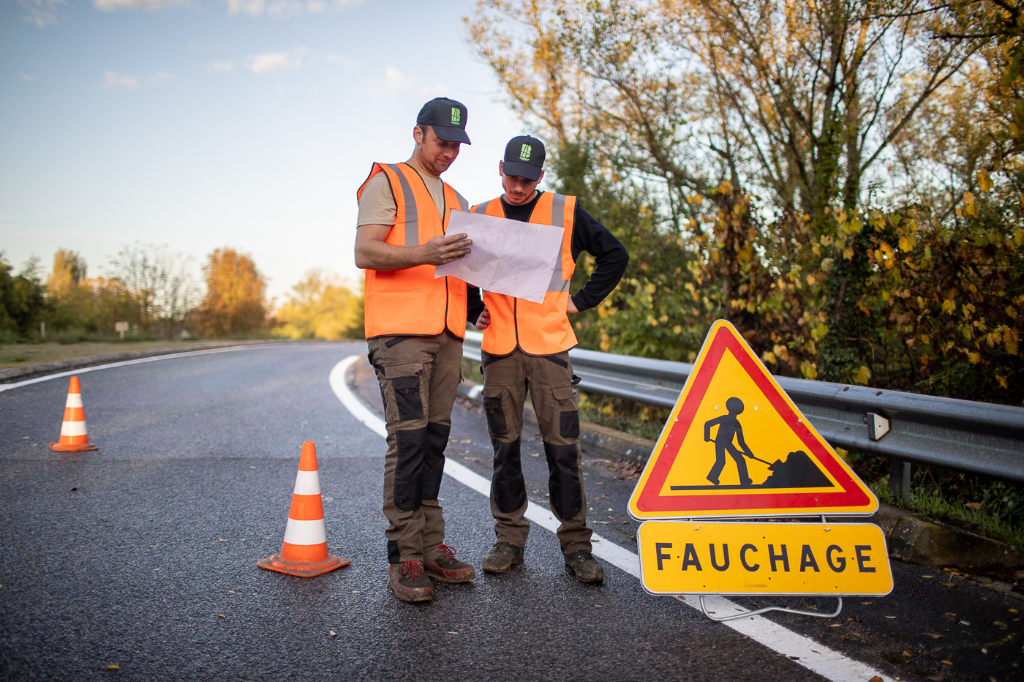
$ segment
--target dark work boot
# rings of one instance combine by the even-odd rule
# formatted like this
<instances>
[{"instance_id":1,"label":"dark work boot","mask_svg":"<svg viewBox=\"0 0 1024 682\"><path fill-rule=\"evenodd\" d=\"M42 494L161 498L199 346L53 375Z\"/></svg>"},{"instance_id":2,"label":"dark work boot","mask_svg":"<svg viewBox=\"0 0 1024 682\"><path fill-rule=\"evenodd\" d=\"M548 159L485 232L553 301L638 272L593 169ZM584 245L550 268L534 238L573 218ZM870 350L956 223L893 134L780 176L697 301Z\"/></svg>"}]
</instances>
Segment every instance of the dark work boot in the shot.
<instances>
[{"instance_id":1,"label":"dark work boot","mask_svg":"<svg viewBox=\"0 0 1024 682\"><path fill-rule=\"evenodd\" d=\"M574 574L577 580L584 583L593 583L598 584L603 582L604 573L603 568L593 556L591 552L585 550L581 550L565 555L565 566L566 570Z\"/></svg>"},{"instance_id":2,"label":"dark work boot","mask_svg":"<svg viewBox=\"0 0 1024 682\"><path fill-rule=\"evenodd\" d=\"M451 583L462 583L472 581L475 577L475 569L469 564L456 559L454 549L449 546L442 544L431 550L427 551L425 555L424 566L427 575L442 582Z\"/></svg>"},{"instance_id":3,"label":"dark work boot","mask_svg":"<svg viewBox=\"0 0 1024 682\"><path fill-rule=\"evenodd\" d=\"M489 553L483 558L482 567L485 572L494 573L503 573L507 571L514 565L523 563L524 549L506 542L497 542Z\"/></svg>"},{"instance_id":4,"label":"dark work boot","mask_svg":"<svg viewBox=\"0 0 1024 682\"><path fill-rule=\"evenodd\" d=\"M423 561L408 561L389 565L389 586L399 600L410 603L431 601L433 596L433 585L424 572Z\"/></svg>"}]
</instances>

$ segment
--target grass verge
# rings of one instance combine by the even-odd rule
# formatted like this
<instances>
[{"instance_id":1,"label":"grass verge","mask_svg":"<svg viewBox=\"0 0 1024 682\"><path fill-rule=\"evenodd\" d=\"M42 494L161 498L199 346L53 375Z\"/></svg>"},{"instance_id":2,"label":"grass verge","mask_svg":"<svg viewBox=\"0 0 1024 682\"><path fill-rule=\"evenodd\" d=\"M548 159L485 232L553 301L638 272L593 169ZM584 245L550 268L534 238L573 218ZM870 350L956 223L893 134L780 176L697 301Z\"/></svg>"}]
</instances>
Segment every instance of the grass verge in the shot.
<instances>
[{"instance_id":1,"label":"grass verge","mask_svg":"<svg viewBox=\"0 0 1024 682\"><path fill-rule=\"evenodd\" d=\"M210 341L179 341L163 339L144 341L91 341L67 344L54 342L30 343L0 344L0 369L4 369L40 363L73 359L106 354L156 349L175 349L183 352Z\"/></svg>"}]
</instances>

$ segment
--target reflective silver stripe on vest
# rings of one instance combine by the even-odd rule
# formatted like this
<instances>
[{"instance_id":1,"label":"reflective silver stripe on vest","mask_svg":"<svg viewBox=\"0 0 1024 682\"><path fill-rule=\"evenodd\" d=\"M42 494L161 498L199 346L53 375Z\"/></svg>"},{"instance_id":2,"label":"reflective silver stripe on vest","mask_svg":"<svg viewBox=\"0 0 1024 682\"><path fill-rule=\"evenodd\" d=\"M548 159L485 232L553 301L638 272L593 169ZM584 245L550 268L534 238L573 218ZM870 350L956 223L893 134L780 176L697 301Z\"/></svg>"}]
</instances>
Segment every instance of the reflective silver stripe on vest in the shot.
<instances>
[{"instance_id":1,"label":"reflective silver stripe on vest","mask_svg":"<svg viewBox=\"0 0 1024 682\"><path fill-rule=\"evenodd\" d=\"M563 279L562 270L562 249L564 248L560 243L559 252L554 271L551 277L547 291L550 292L564 292L569 290L570 281ZM566 199L565 195L553 194L552 206L551 225L557 227L564 228L564 211Z\"/></svg>"},{"instance_id":2,"label":"reflective silver stripe on vest","mask_svg":"<svg viewBox=\"0 0 1024 682\"><path fill-rule=\"evenodd\" d=\"M486 214L486 210L489 202L485 202L478 205L473 211L474 213L479 214Z\"/></svg>"},{"instance_id":3,"label":"reflective silver stripe on vest","mask_svg":"<svg viewBox=\"0 0 1024 682\"><path fill-rule=\"evenodd\" d=\"M469 206L468 202L462 195L452 188L452 189L455 194L459 204L461 211L465 212L469 210Z\"/></svg>"},{"instance_id":4,"label":"reflective silver stripe on vest","mask_svg":"<svg viewBox=\"0 0 1024 682\"><path fill-rule=\"evenodd\" d=\"M388 167L397 174L400 182L400 189L403 195L403 203L405 207L405 246L419 246L418 216L417 208L414 194L408 181L396 164L387 164Z\"/></svg>"}]
</instances>

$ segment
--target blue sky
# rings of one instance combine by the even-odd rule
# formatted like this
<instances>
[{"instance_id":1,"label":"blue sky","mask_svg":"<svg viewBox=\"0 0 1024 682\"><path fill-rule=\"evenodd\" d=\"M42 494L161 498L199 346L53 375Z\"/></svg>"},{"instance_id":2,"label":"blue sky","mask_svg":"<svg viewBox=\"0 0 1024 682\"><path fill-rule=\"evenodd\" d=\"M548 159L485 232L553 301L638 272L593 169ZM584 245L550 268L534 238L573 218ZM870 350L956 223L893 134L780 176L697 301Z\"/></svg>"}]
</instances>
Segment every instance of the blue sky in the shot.
<instances>
[{"instance_id":1,"label":"blue sky","mask_svg":"<svg viewBox=\"0 0 1024 682\"><path fill-rule=\"evenodd\" d=\"M17 268L33 253L47 270L57 247L74 249L86 257L90 276L104 273L108 257L130 242L159 243L196 256L197 266L215 247L228 246L250 253L278 299L312 267L322 267L349 278L361 277L352 257L356 212L355 192L373 162L406 160L412 149L411 129L421 104L434 96L450 96L468 105L471 140L444 178L475 203L500 193L497 163L510 136L531 131L498 101L498 86L489 69L471 59L460 20L474 8L472 0L429 3L384 0L8 0L0 3L0 249Z\"/></svg>"}]
</instances>

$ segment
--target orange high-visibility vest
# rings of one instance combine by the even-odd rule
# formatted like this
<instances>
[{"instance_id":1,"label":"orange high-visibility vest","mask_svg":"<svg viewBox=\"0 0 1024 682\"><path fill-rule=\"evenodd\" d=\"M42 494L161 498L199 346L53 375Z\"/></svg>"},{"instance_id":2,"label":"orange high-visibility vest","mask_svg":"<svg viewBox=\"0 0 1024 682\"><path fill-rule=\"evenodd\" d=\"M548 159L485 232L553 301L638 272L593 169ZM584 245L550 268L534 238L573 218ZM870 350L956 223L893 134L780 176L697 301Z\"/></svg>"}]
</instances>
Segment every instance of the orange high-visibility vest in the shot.
<instances>
[{"instance_id":1,"label":"orange high-visibility vest","mask_svg":"<svg viewBox=\"0 0 1024 682\"><path fill-rule=\"evenodd\" d=\"M434 335L442 333L446 328L460 338L464 337L466 327L467 297L465 282L452 277L434 278L435 265L425 264L392 271L365 270L364 293L364 325L366 338L388 335ZM367 184L377 173L384 172L396 201L396 222L384 242L396 246L418 246L437 236L445 235L451 210L468 210L468 202L447 183L443 183L444 195L443 221L438 213L430 193L418 172L407 163L389 164L374 163L369 176L356 193L359 198Z\"/></svg>"},{"instance_id":2,"label":"orange high-visibility vest","mask_svg":"<svg viewBox=\"0 0 1024 682\"><path fill-rule=\"evenodd\" d=\"M563 228L562 247L543 302L539 304L511 296L486 291L482 296L492 320L484 333L482 350L492 355L506 355L518 348L530 355L549 355L571 349L578 343L566 313L569 297L569 286L575 267L571 251L571 242L577 197L544 192L534 206L529 222ZM488 202L472 207L472 212L505 218L505 213L499 197Z\"/></svg>"}]
</instances>

